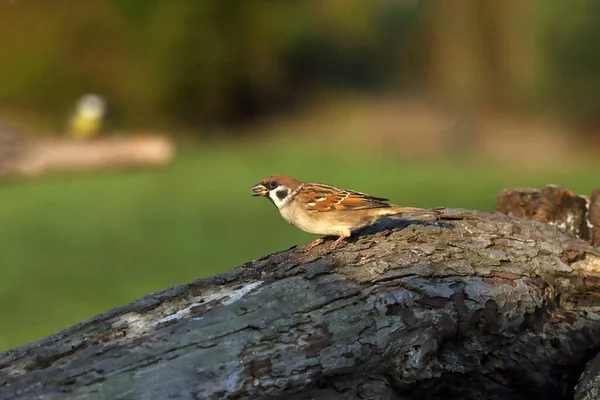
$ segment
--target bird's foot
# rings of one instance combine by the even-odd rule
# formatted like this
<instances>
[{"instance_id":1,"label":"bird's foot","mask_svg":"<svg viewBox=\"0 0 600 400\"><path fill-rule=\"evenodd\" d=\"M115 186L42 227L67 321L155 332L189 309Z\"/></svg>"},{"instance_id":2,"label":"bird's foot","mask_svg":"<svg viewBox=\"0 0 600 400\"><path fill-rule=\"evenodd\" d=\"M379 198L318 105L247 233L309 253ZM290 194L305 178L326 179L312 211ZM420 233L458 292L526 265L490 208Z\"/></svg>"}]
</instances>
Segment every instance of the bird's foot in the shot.
<instances>
[{"instance_id":1,"label":"bird's foot","mask_svg":"<svg viewBox=\"0 0 600 400\"><path fill-rule=\"evenodd\" d=\"M343 240L347 238L347 236L341 236L330 246L329 250L332 251L339 246L339 245Z\"/></svg>"},{"instance_id":2,"label":"bird's foot","mask_svg":"<svg viewBox=\"0 0 600 400\"><path fill-rule=\"evenodd\" d=\"M310 251L310 250L324 242L324 240L322 237L311 242L303 248L303 251L306 252Z\"/></svg>"},{"instance_id":3,"label":"bird's foot","mask_svg":"<svg viewBox=\"0 0 600 400\"><path fill-rule=\"evenodd\" d=\"M311 242L303 248L303 252L307 252L311 250L315 247L321 244L325 241L325 238L320 238ZM342 242L342 241L348 237L349 236L340 236L329 248L328 250L331 251L338 247Z\"/></svg>"}]
</instances>

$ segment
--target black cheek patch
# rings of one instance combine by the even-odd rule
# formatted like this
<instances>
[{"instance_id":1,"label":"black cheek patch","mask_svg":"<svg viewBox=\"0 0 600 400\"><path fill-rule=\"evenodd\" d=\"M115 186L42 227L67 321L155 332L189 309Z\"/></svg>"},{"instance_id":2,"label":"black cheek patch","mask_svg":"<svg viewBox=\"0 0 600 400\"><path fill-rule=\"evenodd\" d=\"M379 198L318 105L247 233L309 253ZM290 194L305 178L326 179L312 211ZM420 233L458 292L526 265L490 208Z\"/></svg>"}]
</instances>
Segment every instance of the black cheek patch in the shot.
<instances>
[{"instance_id":1,"label":"black cheek patch","mask_svg":"<svg viewBox=\"0 0 600 400\"><path fill-rule=\"evenodd\" d=\"M288 195L287 190L280 190L276 192L276 196L281 200L282 200Z\"/></svg>"}]
</instances>

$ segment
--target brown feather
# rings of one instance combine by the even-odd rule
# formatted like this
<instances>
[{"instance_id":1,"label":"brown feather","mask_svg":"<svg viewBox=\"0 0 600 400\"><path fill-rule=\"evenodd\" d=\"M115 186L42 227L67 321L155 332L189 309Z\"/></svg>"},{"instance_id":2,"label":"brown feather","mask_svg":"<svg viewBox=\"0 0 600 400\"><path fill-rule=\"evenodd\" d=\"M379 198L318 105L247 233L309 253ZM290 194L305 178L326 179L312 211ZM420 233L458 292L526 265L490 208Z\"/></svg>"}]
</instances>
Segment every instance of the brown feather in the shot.
<instances>
[{"instance_id":1,"label":"brown feather","mask_svg":"<svg viewBox=\"0 0 600 400\"><path fill-rule=\"evenodd\" d=\"M308 211L313 212L348 211L391 207L385 198L376 197L363 193L355 191L342 189L328 185L320 184L313 184L307 183L299 194L310 193L310 198L306 199Z\"/></svg>"}]
</instances>

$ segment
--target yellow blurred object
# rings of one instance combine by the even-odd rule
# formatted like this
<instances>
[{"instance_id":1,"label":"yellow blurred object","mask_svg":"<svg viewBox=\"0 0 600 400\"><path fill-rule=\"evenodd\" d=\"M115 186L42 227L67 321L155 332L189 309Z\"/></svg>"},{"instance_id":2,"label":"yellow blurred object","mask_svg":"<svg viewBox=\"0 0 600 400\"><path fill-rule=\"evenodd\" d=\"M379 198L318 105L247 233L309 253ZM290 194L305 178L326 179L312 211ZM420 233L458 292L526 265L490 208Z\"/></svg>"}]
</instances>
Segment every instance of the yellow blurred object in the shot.
<instances>
[{"instance_id":1,"label":"yellow blurred object","mask_svg":"<svg viewBox=\"0 0 600 400\"><path fill-rule=\"evenodd\" d=\"M78 139L87 139L95 136L101 131L103 119L105 113L106 107L104 99L100 96L95 94L86 94L79 99L75 111L69 121L68 134L72 137Z\"/></svg>"}]
</instances>

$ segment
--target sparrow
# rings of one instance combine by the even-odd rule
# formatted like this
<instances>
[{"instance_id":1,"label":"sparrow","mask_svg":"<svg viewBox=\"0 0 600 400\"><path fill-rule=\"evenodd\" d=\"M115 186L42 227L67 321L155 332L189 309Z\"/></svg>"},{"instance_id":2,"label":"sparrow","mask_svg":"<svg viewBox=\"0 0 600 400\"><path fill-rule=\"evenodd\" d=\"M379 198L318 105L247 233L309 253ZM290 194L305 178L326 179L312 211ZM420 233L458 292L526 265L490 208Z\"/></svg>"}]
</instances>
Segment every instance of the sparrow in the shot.
<instances>
[{"instance_id":1,"label":"sparrow","mask_svg":"<svg viewBox=\"0 0 600 400\"><path fill-rule=\"evenodd\" d=\"M369 195L358 191L344 189L331 185L316 183L306 183L286 175L272 175L264 178L257 184L252 187L253 196L263 196L270 200L278 209L281 215L287 222L308 233L339 237L330 248L335 249L345 238L350 237L353 230L369 225L386 216L424 209L398 206L388 203L388 199ZM324 241L318 238L304 249L309 250Z\"/></svg>"}]
</instances>

